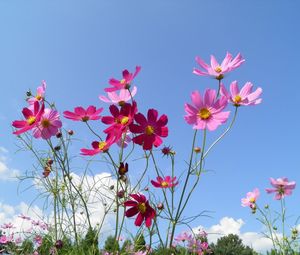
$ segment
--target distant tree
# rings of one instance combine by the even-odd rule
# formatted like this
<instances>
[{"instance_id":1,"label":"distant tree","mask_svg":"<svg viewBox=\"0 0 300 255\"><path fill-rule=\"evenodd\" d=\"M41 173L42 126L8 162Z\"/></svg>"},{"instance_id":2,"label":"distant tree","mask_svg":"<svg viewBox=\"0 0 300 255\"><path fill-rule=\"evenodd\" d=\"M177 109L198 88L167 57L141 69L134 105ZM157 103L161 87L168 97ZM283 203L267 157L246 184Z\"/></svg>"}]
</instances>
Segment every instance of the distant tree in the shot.
<instances>
[{"instance_id":1,"label":"distant tree","mask_svg":"<svg viewBox=\"0 0 300 255\"><path fill-rule=\"evenodd\" d=\"M139 233L141 234L138 234L134 241L134 248L136 252L139 251L143 251L147 248L145 247L146 243L143 233Z\"/></svg>"},{"instance_id":2,"label":"distant tree","mask_svg":"<svg viewBox=\"0 0 300 255\"><path fill-rule=\"evenodd\" d=\"M245 246L242 242L238 235L230 234L226 236L219 239L218 239L216 244L212 244L210 245L212 249L214 255L258 255L258 253L248 246Z\"/></svg>"},{"instance_id":3,"label":"distant tree","mask_svg":"<svg viewBox=\"0 0 300 255\"><path fill-rule=\"evenodd\" d=\"M119 245L116 239L112 236L108 236L105 242L104 246L104 250L108 252L114 252L119 251Z\"/></svg>"}]
</instances>

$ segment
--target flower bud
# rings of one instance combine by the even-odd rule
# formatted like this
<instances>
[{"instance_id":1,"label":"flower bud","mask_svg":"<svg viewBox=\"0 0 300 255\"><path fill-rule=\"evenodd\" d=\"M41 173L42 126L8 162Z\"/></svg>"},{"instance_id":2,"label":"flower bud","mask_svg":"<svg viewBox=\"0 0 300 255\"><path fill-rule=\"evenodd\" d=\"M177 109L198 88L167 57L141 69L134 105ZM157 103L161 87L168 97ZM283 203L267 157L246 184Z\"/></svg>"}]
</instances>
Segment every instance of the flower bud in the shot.
<instances>
[{"instance_id":1,"label":"flower bud","mask_svg":"<svg viewBox=\"0 0 300 255\"><path fill-rule=\"evenodd\" d=\"M57 240L55 244L55 246L57 249L61 249L63 246L63 241L61 240Z\"/></svg>"},{"instance_id":2,"label":"flower bud","mask_svg":"<svg viewBox=\"0 0 300 255\"><path fill-rule=\"evenodd\" d=\"M72 130L68 130L68 133L71 137L74 133L74 131Z\"/></svg>"},{"instance_id":3,"label":"flower bud","mask_svg":"<svg viewBox=\"0 0 300 255\"><path fill-rule=\"evenodd\" d=\"M196 153L200 153L201 152L201 148L199 147L194 147L194 152Z\"/></svg>"},{"instance_id":4,"label":"flower bud","mask_svg":"<svg viewBox=\"0 0 300 255\"><path fill-rule=\"evenodd\" d=\"M163 210L164 209L164 205L162 203L158 203L157 206L158 211L159 210Z\"/></svg>"},{"instance_id":5,"label":"flower bud","mask_svg":"<svg viewBox=\"0 0 300 255\"><path fill-rule=\"evenodd\" d=\"M28 97L31 97L32 95L32 93L29 89L26 93L27 98Z\"/></svg>"},{"instance_id":6,"label":"flower bud","mask_svg":"<svg viewBox=\"0 0 300 255\"><path fill-rule=\"evenodd\" d=\"M47 161L47 165L51 165L50 166L53 164L53 160L49 158Z\"/></svg>"},{"instance_id":7,"label":"flower bud","mask_svg":"<svg viewBox=\"0 0 300 255\"><path fill-rule=\"evenodd\" d=\"M58 145L54 147L55 152L56 151L59 151L61 148L62 147Z\"/></svg>"},{"instance_id":8,"label":"flower bud","mask_svg":"<svg viewBox=\"0 0 300 255\"><path fill-rule=\"evenodd\" d=\"M269 205L267 203L264 207L265 209L269 209Z\"/></svg>"},{"instance_id":9,"label":"flower bud","mask_svg":"<svg viewBox=\"0 0 300 255\"><path fill-rule=\"evenodd\" d=\"M62 134L59 130L56 134L56 138L61 138L62 136Z\"/></svg>"},{"instance_id":10,"label":"flower bud","mask_svg":"<svg viewBox=\"0 0 300 255\"><path fill-rule=\"evenodd\" d=\"M128 163L125 164L125 166L123 162L121 162L119 167L118 171L121 176L126 174L128 171Z\"/></svg>"},{"instance_id":11,"label":"flower bud","mask_svg":"<svg viewBox=\"0 0 300 255\"><path fill-rule=\"evenodd\" d=\"M144 189L145 191L149 191L149 187L145 187Z\"/></svg>"},{"instance_id":12,"label":"flower bud","mask_svg":"<svg viewBox=\"0 0 300 255\"><path fill-rule=\"evenodd\" d=\"M117 192L117 196L120 198L124 198L125 192L122 190L121 190Z\"/></svg>"},{"instance_id":13,"label":"flower bud","mask_svg":"<svg viewBox=\"0 0 300 255\"><path fill-rule=\"evenodd\" d=\"M114 185L112 185L109 187L111 191L112 190L114 189Z\"/></svg>"}]
</instances>

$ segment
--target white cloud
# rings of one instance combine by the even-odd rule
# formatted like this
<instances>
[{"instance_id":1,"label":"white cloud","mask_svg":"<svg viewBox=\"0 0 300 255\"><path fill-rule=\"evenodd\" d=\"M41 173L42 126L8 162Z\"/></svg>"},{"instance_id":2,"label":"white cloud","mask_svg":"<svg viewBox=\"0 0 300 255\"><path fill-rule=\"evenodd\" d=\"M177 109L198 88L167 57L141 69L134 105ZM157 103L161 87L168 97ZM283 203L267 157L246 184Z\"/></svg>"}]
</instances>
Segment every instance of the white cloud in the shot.
<instances>
[{"instance_id":1,"label":"white cloud","mask_svg":"<svg viewBox=\"0 0 300 255\"><path fill-rule=\"evenodd\" d=\"M208 238L209 242L216 242L220 237L225 236L229 234L236 234L242 239L244 244L252 248L256 251L261 252L272 249L272 241L264 236L260 233L254 232L241 232L241 228L246 224L242 219L234 219L230 217L223 217L218 224L205 228L202 226L193 229L195 233L200 230L205 230L208 234Z\"/></svg>"},{"instance_id":2,"label":"white cloud","mask_svg":"<svg viewBox=\"0 0 300 255\"><path fill-rule=\"evenodd\" d=\"M8 160L7 155L8 151L4 147L0 147L0 180L2 180L9 181L7 180L13 181L18 179L16 177L20 175L19 170L13 169L8 166Z\"/></svg>"}]
</instances>

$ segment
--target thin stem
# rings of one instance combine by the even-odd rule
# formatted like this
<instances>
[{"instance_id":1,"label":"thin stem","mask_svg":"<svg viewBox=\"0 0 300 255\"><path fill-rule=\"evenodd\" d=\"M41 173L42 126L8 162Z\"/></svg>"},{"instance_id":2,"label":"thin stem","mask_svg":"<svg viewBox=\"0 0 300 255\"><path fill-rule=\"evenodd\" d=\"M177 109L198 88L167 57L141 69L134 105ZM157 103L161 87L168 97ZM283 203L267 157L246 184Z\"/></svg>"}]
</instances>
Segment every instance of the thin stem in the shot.
<instances>
[{"instance_id":1,"label":"thin stem","mask_svg":"<svg viewBox=\"0 0 300 255\"><path fill-rule=\"evenodd\" d=\"M226 130L215 140L207 150L204 155L203 158L205 158L210 151L224 136L229 132L233 125L236 119L238 108L237 106L235 109L234 116L230 124Z\"/></svg>"}]
</instances>

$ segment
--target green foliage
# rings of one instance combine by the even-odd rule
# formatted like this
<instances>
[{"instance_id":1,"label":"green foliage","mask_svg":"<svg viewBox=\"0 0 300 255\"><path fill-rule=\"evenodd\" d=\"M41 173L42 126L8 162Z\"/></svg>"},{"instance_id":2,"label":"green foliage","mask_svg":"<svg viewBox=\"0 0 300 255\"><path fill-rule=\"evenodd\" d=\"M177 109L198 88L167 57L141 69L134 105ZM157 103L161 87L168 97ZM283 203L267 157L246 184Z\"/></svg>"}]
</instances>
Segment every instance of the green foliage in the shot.
<instances>
[{"instance_id":1,"label":"green foliage","mask_svg":"<svg viewBox=\"0 0 300 255\"><path fill-rule=\"evenodd\" d=\"M106 240L104 246L104 250L110 252L114 252L119 251L119 245L117 241L113 236L108 236Z\"/></svg>"},{"instance_id":2,"label":"green foliage","mask_svg":"<svg viewBox=\"0 0 300 255\"><path fill-rule=\"evenodd\" d=\"M90 252L87 254L93 255L97 255L99 254L98 241L98 232L96 229L90 228L89 228L85 237L82 241L80 246L82 247L83 251Z\"/></svg>"},{"instance_id":3,"label":"green foliage","mask_svg":"<svg viewBox=\"0 0 300 255\"><path fill-rule=\"evenodd\" d=\"M146 244L146 243L143 233L139 233L136 237L134 241L134 249L136 252L139 251L143 251L147 248L145 246Z\"/></svg>"},{"instance_id":4,"label":"green foliage","mask_svg":"<svg viewBox=\"0 0 300 255\"><path fill-rule=\"evenodd\" d=\"M256 255L259 253L256 253L253 249L248 246L245 246L242 242L238 235L230 234L226 236L219 239L218 240L216 244L211 244L211 247L214 255Z\"/></svg>"}]
</instances>

